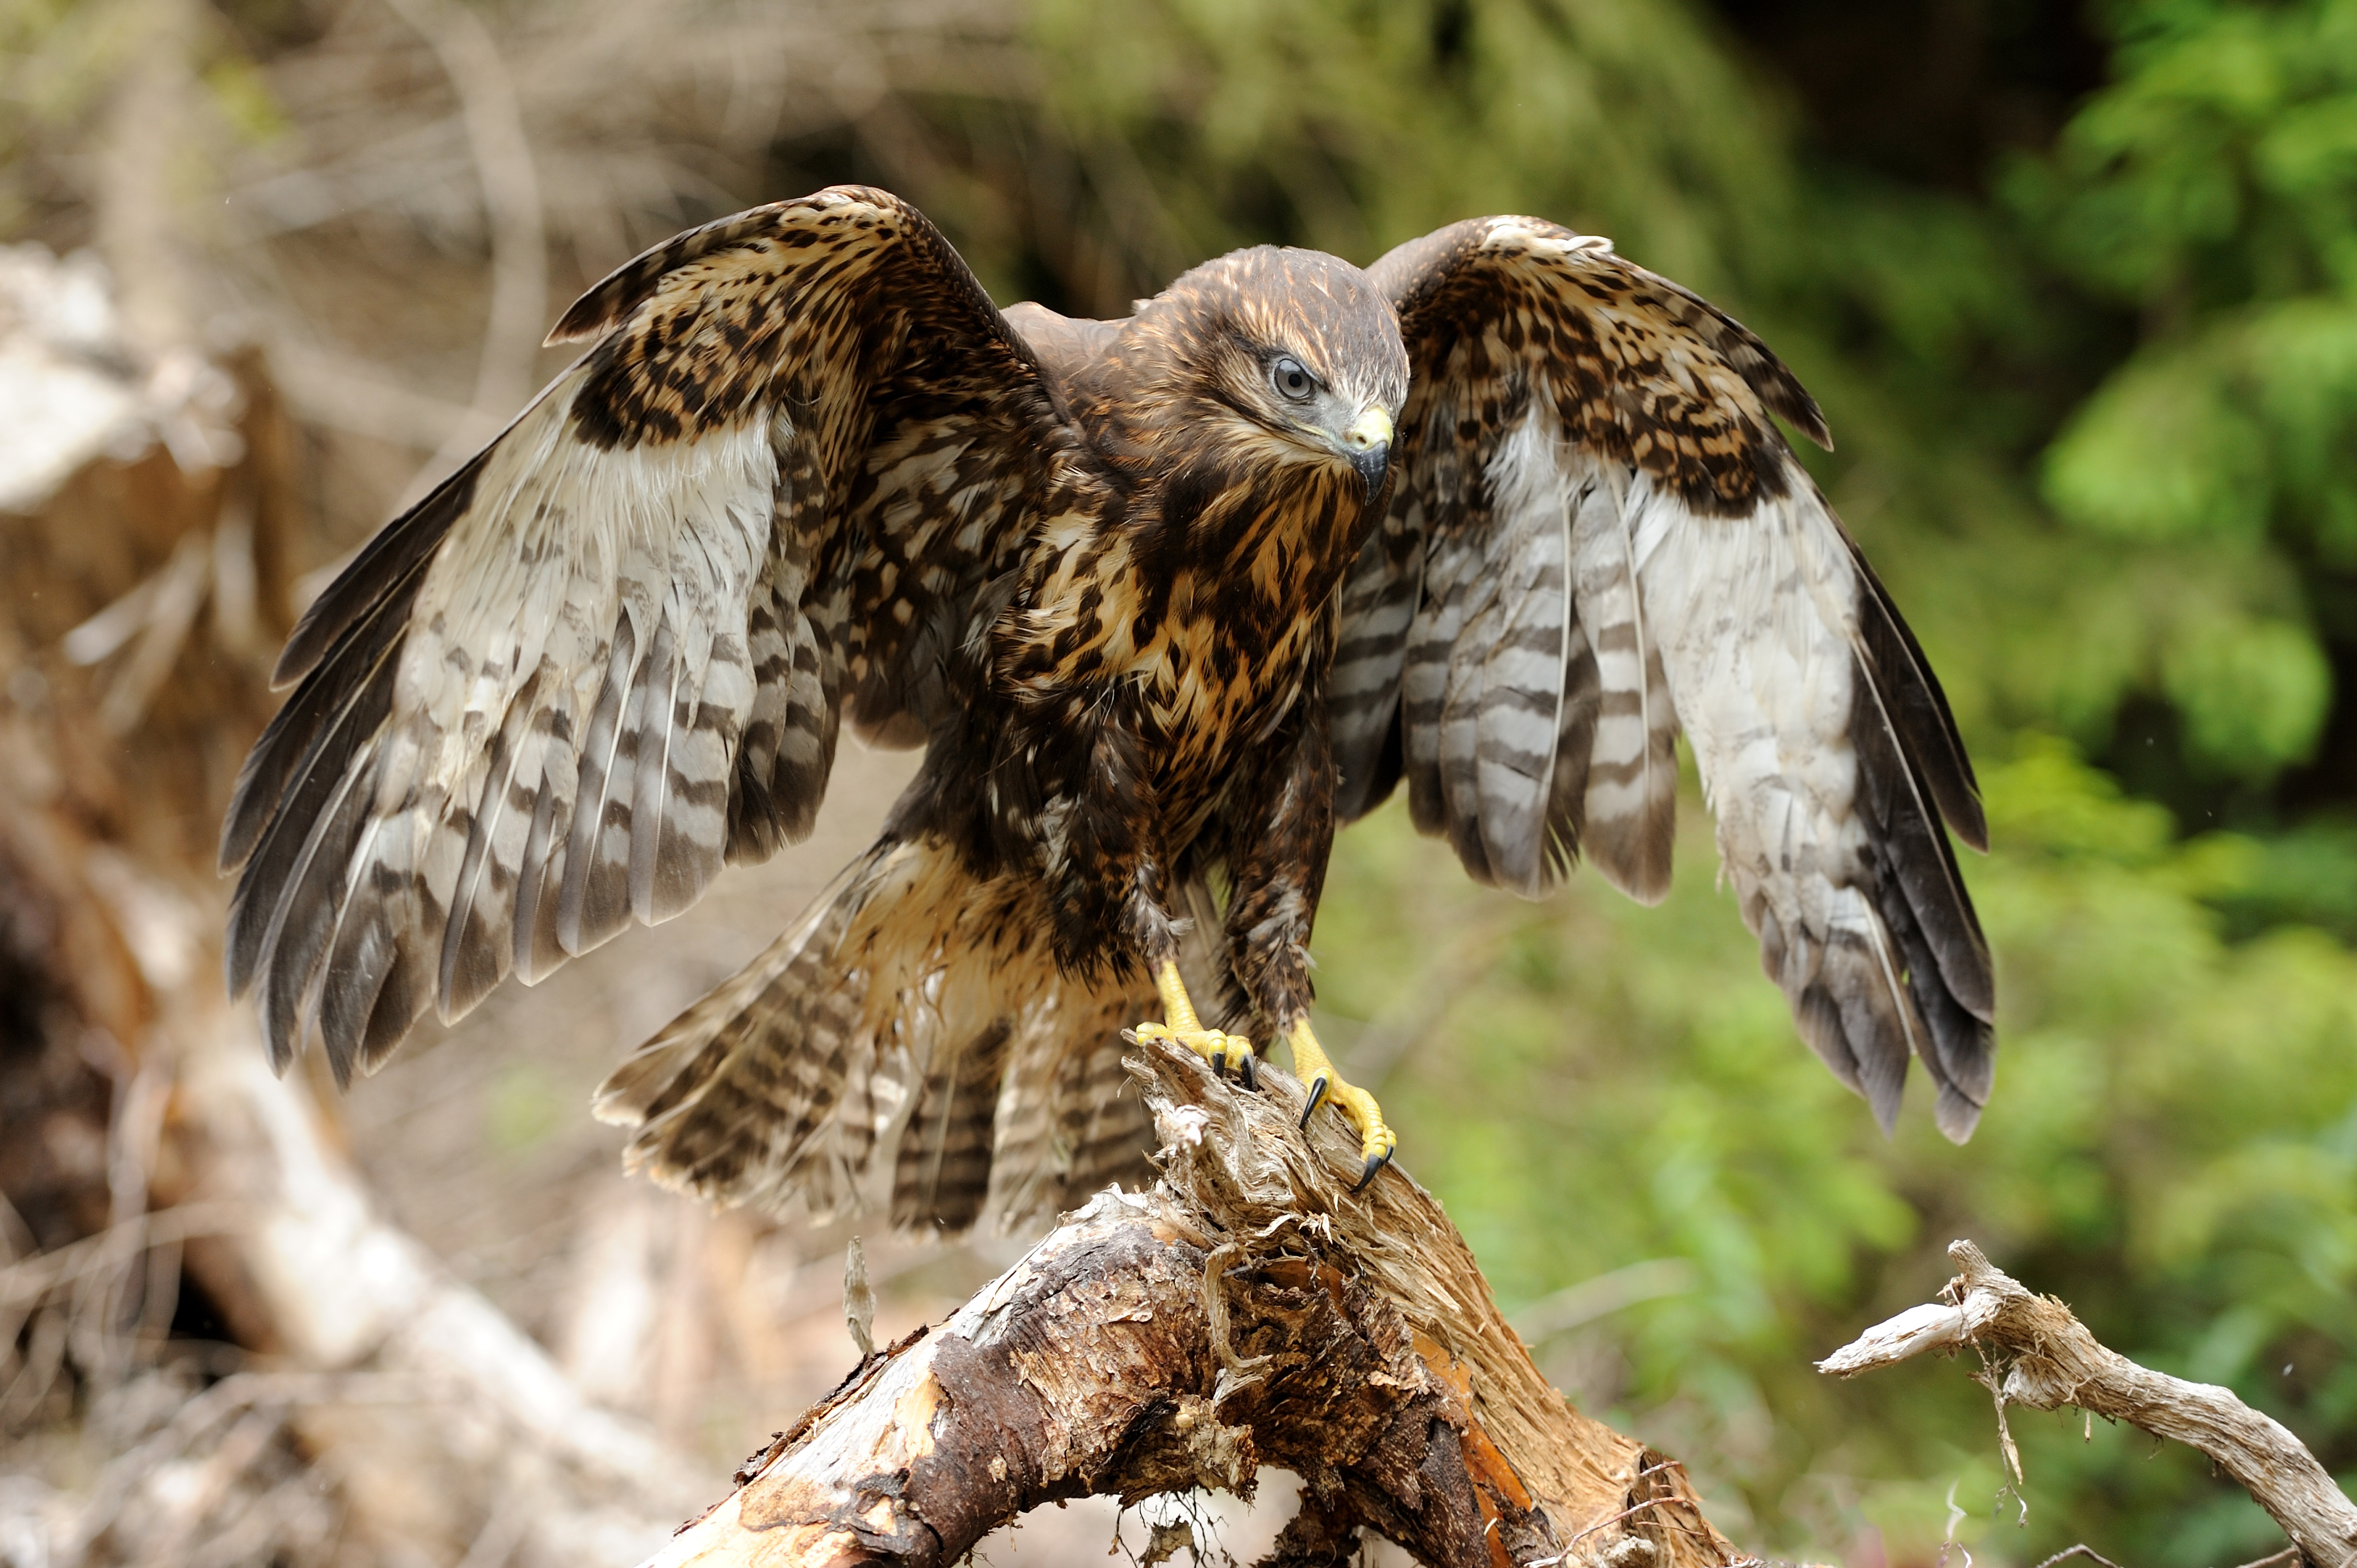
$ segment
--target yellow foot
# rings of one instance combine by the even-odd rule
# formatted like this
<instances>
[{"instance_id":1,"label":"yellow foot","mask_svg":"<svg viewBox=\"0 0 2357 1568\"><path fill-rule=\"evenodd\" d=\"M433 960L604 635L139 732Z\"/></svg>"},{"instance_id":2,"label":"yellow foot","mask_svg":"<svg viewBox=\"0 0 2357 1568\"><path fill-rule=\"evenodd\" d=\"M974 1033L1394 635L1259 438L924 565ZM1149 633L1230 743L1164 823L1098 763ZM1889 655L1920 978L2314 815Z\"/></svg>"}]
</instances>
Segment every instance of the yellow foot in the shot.
<instances>
[{"instance_id":1,"label":"yellow foot","mask_svg":"<svg viewBox=\"0 0 2357 1568\"><path fill-rule=\"evenodd\" d=\"M1249 1037L1202 1028L1189 1030L1177 1029L1159 1024L1148 1022L1136 1025L1131 1032L1140 1040L1156 1039L1171 1041L1208 1059L1215 1073L1224 1077L1231 1067L1235 1068L1245 1088L1256 1088L1255 1058Z\"/></svg>"},{"instance_id":2,"label":"yellow foot","mask_svg":"<svg viewBox=\"0 0 2357 1568\"><path fill-rule=\"evenodd\" d=\"M1314 1035L1306 1016L1293 1025L1286 1036L1293 1052L1296 1071L1308 1094L1300 1125L1306 1129L1311 1115L1323 1104L1332 1104L1360 1132L1364 1165L1354 1192L1362 1190L1392 1158L1396 1146L1396 1136L1384 1122L1378 1103L1372 1095L1343 1080Z\"/></svg>"},{"instance_id":3,"label":"yellow foot","mask_svg":"<svg viewBox=\"0 0 2357 1568\"><path fill-rule=\"evenodd\" d=\"M1166 960L1156 972L1156 983L1163 1004L1166 1023L1141 1023L1131 1032L1138 1038L1171 1041L1203 1057L1222 1078L1232 1066L1246 1088L1256 1088L1256 1061L1249 1036L1206 1028L1200 1024L1174 962Z\"/></svg>"}]
</instances>

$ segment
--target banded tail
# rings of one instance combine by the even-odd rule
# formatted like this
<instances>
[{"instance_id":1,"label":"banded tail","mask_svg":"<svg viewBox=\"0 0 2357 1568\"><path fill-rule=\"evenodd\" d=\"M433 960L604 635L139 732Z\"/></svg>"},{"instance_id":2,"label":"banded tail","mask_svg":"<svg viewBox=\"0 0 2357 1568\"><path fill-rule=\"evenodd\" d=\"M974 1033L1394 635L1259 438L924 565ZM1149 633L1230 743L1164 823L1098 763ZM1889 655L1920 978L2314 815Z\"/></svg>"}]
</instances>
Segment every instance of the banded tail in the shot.
<instances>
[{"instance_id":1,"label":"banded tail","mask_svg":"<svg viewBox=\"0 0 2357 1568\"><path fill-rule=\"evenodd\" d=\"M992 1208L1002 1225L1067 1207L1111 1181L1146 1178L1147 1118L1121 1069L1121 1028L1148 1015L1152 1003L1117 986L1098 992L1059 973L1025 890L1008 880L977 885L948 848L928 841L885 841L859 858L773 946L633 1053L600 1087L593 1108L600 1119L639 1129L625 1156L630 1169L715 1202L782 1211L798 1202L820 1219L862 1208L879 1149L892 1150L889 1206L895 1226L958 1233Z\"/></svg>"}]
</instances>

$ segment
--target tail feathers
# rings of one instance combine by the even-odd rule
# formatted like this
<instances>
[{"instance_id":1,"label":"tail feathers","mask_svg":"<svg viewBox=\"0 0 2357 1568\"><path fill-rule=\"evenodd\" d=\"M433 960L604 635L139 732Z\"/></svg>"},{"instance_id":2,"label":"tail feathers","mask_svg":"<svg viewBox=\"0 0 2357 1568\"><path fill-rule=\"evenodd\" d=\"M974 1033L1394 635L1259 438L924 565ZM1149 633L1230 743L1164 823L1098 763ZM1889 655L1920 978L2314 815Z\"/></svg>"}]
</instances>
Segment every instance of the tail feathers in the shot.
<instances>
[{"instance_id":1,"label":"tail feathers","mask_svg":"<svg viewBox=\"0 0 2357 1568\"><path fill-rule=\"evenodd\" d=\"M961 1046L937 1052L919 1092L911 1117L898 1143L891 1204L891 1222L899 1227L960 1232L971 1227L985 1207L993 1163L995 1122L1013 1034L1012 1022L1001 1017Z\"/></svg>"},{"instance_id":2,"label":"tail feathers","mask_svg":"<svg viewBox=\"0 0 2357 1568\"><path fill-rule=\"evenodd\" d=\"M1087 989L1057 972L1038 933L1042 920L1000 906L960 869L953 853L927 843L890 843L874 849L770 949L627 1059L600 1088L593 1109L601 1119L639 1129L625 1155L630 1169L713 1202L827 1218L876 1200L877 1145L892 1141L888 1205L894 1226L939 1233L963 1232L995 1205L1006 1223L1072 1202L1110 1179L1142 1176L1148 1141L1142 1105L1124 1090L1119 1030L1151 1013L1134 997Z\"/></svg>"},{"instance_id":3,"label":"tail feathers","mask_svg":"<svg viewBox=\"0 0 2357 1568\"><path fill-rule=\"evenodd\" d=\"M1070 1210L1112 1182L1140 1187L1152 1181L1150 1118L1122 1062L1129 1048L1120 1037L1120 1029L1152 1015L1151 1002L1117 998L1095 1003L1082 1017L1063 1019L1056 1028L1035 1031L1018 1047L1000 1107L988 1207L1005 1231L1036 1216Z\"/></svg>"},{"instance_id":4,"label":"tail feathers","mask_svg":"<svg viewBox=\"0 0 2357 1568\"><path fill-rule=\"evenodd\" d=\"M872 892L879 856L872 854L853 866L808 914L744 971L697 1003L626 1060L599 1088L592 1106L599 1119L640 1129L625 1154L628 1165L665 1186L720 1203L781 1209L813 1185L809 1166L834 1155L863 1167L875 1136L873 1122L841 1112L872 1104L872 1093L846 1094L872 1063L855 1061L864 977L836 965L842 941Z\"/></svg>"}]
</instances>

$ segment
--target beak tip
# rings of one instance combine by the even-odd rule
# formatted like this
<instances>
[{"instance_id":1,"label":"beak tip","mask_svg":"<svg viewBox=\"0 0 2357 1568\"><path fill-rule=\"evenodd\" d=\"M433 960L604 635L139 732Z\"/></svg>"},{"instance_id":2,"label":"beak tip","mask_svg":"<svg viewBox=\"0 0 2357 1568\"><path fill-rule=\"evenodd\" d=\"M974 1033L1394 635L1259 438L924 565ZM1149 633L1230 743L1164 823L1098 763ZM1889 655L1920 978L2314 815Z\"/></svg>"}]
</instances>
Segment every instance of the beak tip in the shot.
<instances>
[{"instance_id":1,"label":"beak tip","mask_svg":"<svg viewBox=\"0 0 2357 1568\"><path fill-rule=\"evenodd\" d=\"M1365 484L1367 498L1371 502L1382 489L1388 472L1389 443L1379 441L1357 452L1351 459L1351 465Z\"/></svg>"}]
</instances>

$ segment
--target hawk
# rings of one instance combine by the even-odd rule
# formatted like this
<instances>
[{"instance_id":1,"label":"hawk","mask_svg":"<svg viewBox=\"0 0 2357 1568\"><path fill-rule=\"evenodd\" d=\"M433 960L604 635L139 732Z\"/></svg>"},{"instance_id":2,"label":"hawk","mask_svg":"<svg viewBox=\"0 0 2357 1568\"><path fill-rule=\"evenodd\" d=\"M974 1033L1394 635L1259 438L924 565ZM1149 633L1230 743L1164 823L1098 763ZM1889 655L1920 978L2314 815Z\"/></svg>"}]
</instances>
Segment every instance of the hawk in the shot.
<instances>
[{"instance_id":1,"label":"hawk","mask_svg":"<svg viewBox=\"0 0 2357 1568\"><path fill-rule=\"evenodd\" d=\"M1261 246L1200 264L1122 321L1071 320L1028 304L1000 312L938 229L890 193L845 186L717 220L648 250L582 296L550 337L589 346L500 435L369 543L300 618L277 669L296 688L246 760L224 828L222 865L239 872L226 961L283 1070L316 1026L339 1081L381 1065L427 1008L456 1019L511 972L529 984L626 928L678 915L728 862L757 861L811 831L841 731L926 752L875 844L770 949L627 1058L599 1090L598 1113L636 1126L631 1164L712 1200L840 1209L888 1149L895 1221L951 1230L1066 1204L1142 1165L1147 1130L1118 1066L1125 1024L1252 1078L1256 1044L1284 1039L1310 1097L1357 1129L1365 1184L1396 1144L1374 1099L1340 1076L1311 1029L1308 946L1334 831L1405 784L1415 825L1446 837L1474 877L1534 897L1581 857L1641 900L1667 890L1682 732L1714 809L1726 876L1807 1042L1890 1125L1911 1054L1937 1085L1936 1122L1961 1141L1991 1088L1991 963L1945 832L1985 844L1975 776L1922 653L1770 416L1825 444L1818 406L1755 336L1693 294L1551 222L1512 216L1458 222L1360 269L1323 253Z\"/></svg>"}]
</instances>

